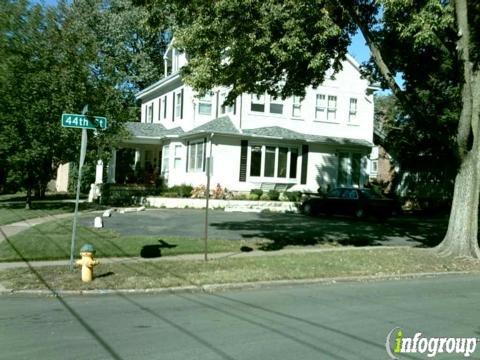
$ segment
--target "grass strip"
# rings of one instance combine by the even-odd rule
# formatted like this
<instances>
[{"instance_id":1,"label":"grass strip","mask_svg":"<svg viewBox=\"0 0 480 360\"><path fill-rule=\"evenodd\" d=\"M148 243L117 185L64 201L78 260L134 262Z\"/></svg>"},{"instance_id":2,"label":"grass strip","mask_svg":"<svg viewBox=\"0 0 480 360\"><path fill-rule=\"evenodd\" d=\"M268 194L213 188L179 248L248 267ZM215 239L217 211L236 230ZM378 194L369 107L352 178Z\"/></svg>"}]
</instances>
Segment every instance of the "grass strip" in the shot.
<instances>
[{"instance_id":1,"label":"grass strip","mask_svg":"<svg viewBox=\"0 0 480 360\"><path fill-rule=\"evenodd\" d=\"M34 202L30 210L25 209L25 204L0 204L0 225L4 225L22 221L34 218L43 217L65 213L69 213L74 212L75 203L69 203L56 202L50 203L36 203ZM105 207L94 204L86 203L79 203L79 211L85 211L102 209Z\"/></svg>"},{"instance_id":2,"label":"grass strip","mask_svg":"<svg viewBox=\"0 0 480 360\"><path fill-rule=\"evenodd\" d=\"M136 256L149 257L154 257L196 253L201 253L204 249L203 239L196 239L161 236L122 236L113 230L105 229L96 229L78 225L77 230L76 255L83 244L89 243L95 246L97 257L132 257ZM12 237L8 241L0 242L0 262L22 260L20 254L29 261L42 260L51 260L68 259L70 255L72 219L59 219L35 226ZM248 246L255 247L255 241L243 241L210 239L208 243L208 252L223 252L240 251L241 246ZM16 248L13 248L10 243Z\"/></svg>"},{"instance_id":3,"label":"grass strip","mask_svg":"<svg viewBox=\"0 0 480 360\"><path fill-rule=\"evenodd\" d=\"M66 266L46 267L39 267L36 274L27 268L4 270L0 271L0 281L5 287L16 290L29 289L45 289L44 281L52 288L60 290L127 289L169 288L167 287L262 281L364 276L397 275L408 273L464 271L480 272L480 261L438 257L429 249L406 249L353 250L251 257L224 258L207 262L197 261L142 261L100 265L95 268L96 279L87 285L81 282L79 269L71 273Z\"/></svg>"}]
</instances>

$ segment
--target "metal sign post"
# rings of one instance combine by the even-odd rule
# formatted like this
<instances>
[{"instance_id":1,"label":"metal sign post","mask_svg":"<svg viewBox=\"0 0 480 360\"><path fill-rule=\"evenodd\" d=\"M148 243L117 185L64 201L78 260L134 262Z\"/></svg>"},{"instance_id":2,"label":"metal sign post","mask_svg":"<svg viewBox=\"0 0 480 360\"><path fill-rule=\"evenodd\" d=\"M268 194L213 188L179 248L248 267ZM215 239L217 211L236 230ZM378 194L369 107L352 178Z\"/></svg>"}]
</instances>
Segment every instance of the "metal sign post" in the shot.
<instances>
[{"instance_id":1,"label":"metal sign post","mask_svg":"<svg viewBox=\"0 0 480 360\"><path fill-rule=\"evenodd\" d=\"M86 114L88 111L88 105L85 105L82 111L82 114L62 114L61 123L62 127L81 128L82 132L80 154L78 170L78 174L75 207L72 230L70 261L70 269L73 270L74 266L74 255L76 239L76 232L78 212L80 191L82 172L82 168L85 160L87 144L87 129L95 129L99 128L103 129L107 129L107 119L103 117L87 117ZM93 118L94 122L90 119Z\"/></svg>"},{"instance_id":2,"label":"metal sign post","mask_svg":"<svg viewBox=\"0 0 480 360\"><path fill-rule=\"evenodd\" d=\"M209 155L206 159L207 163L206 164L207 179L206 192L206 205L205 214L204 235L204 260L208 262L208 218L209 208L210 186L211 168L212 152L212 148L213 132L210 137L210 144Z\"/></svg>"},{"instance_id":3,"label":"metal sign post","mask_svg":"<svg viewBox=\"0 0 480 360\"><path fill-rule=\"evenodd\" d=\"M79 202L80 189L81 181L82 169L84 162L86 153L87 141L87 129L83 128L82 131L81 145L80 154L80 158L78 170L78 174L76 194L75 208L74 215L72 231L71 247L70 260L70 269L73 270L74 266L74 255L76 239L76 229L78 212Z\"/></svg>"}]
</instances>

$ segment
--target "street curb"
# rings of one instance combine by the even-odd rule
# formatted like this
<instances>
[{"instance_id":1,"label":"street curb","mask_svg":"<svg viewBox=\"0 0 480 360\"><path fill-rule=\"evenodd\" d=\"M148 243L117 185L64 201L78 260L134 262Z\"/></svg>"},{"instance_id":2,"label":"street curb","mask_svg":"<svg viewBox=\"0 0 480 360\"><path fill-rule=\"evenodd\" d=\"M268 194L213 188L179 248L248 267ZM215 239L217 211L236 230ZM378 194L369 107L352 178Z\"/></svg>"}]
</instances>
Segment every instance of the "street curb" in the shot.
<instances>
[{"instance_id":1,"label":"street curb","mask_svg":"<svg viewBox=\"0 0 480 360\"><path fill-rule=\"evenodd\" d=\"M192 293L212 293L233 290L250 290L264 288L271 288L287 286L310 285L320 284L331 285L339 283L358 282L369 282L391 280L416 279L437 277L442 276L467 275L480 274L479 272L465 271L455 271L451 272L435 272L421 273L391 274L368 276L357 276L308 279L288 280L280 280L251 282L216 284L209 284L197 286L188 286L164 288L140 289L133 289L71 290L19 290L7 289L0 284L0 296L11 295L26 295L49 296L59 297L73 295L82 295L91 296L120 294L124 295L133 294L169 294Z\"/></svg>"}]
</instances>

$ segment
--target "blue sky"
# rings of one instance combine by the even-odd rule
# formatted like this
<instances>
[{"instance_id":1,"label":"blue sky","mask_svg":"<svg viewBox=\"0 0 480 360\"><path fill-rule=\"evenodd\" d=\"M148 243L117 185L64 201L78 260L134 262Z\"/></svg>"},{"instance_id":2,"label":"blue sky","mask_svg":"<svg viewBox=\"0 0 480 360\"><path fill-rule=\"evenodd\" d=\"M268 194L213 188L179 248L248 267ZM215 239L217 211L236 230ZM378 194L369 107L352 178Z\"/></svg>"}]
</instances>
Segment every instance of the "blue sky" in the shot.
<instances>
[{"instance_id":1,"label":"blue sky","mask_svg":"<svg viewBox=\"0 0 480 360\"><path fill-rule=\"evenodd\" d=\"M357 60L360 64L369 60L370 56L370 51L366 44L365 40L363 36L360 32L357 32L355 36L353 37L351 45L348 48L349 53Z\"/></svg>"}]
</instances>

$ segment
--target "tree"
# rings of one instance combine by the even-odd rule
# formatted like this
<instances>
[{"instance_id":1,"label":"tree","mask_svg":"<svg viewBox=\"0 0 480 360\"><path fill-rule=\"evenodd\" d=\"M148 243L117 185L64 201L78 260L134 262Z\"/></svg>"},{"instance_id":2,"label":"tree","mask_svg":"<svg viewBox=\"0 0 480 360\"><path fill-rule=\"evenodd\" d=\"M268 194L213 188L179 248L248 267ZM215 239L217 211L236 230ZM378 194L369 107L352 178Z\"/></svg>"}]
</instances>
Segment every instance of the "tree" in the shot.
<instances>
[{"instance_id":1,"label":"tree","mask_svg":"<svg viewBox=\"0 0 480 360\"><path fill-rule=\"evenodd\" d=\"M122 122L138 117L133 93L161 76L161 51L166 39L149 30L146 23L147 14L144 8L134 7L130 0L79 0L70 4L61 0L55 8L32 5L26 0L15 1L9 0L0 3L0 10L4 15L0 21L0 145L0 163L5 173L0 175L0 180L27 189L27 207L30 207L32 190L42 195L58 164L77 159L80 130L61 128L59 119L64 112L77 113L88 103L91 115L105 115L109 120L109 129L89 138L89 147L101 156L101 149L109 147L122 136Z\"/></svg>"},{"instance_id":2,"label":"tree","mask_svg":"<svg viewBox=\"0 0 480 360\"><path fill-rule=\"evenodd\" d=\"M441 158L436 154L421 151L434 143L447 154L454 154L452 164L456 174L453 201L447 234L438 248L440 254L480 258L477 237L479 182L478 125L480 110L480 79L479 62L480 30L479 2L462 0L449 1L427 0L405 2L401 0L348 0L340 2L329 0L278 1L266 0L262 2L231 0L185 2L178 0L172 6L176 45L189 54L189 64L183 71L184 79L200 92L218 85L231 86L229 102L242 92L266 92L278 96L303 95L305 86L321 84L329 68L339 69L341 61L345 56L351 35L359 28L372 52L371 74L392 90L405 114L403 126L411 131L422 128L421 135L410 139L416 145L412 148L439 162ZM403 90L394 80L398 70L404 74L405 86ZM167 6L163 0L153 0L149 3L155 8Z\"/></svg>"}]
</instances>

